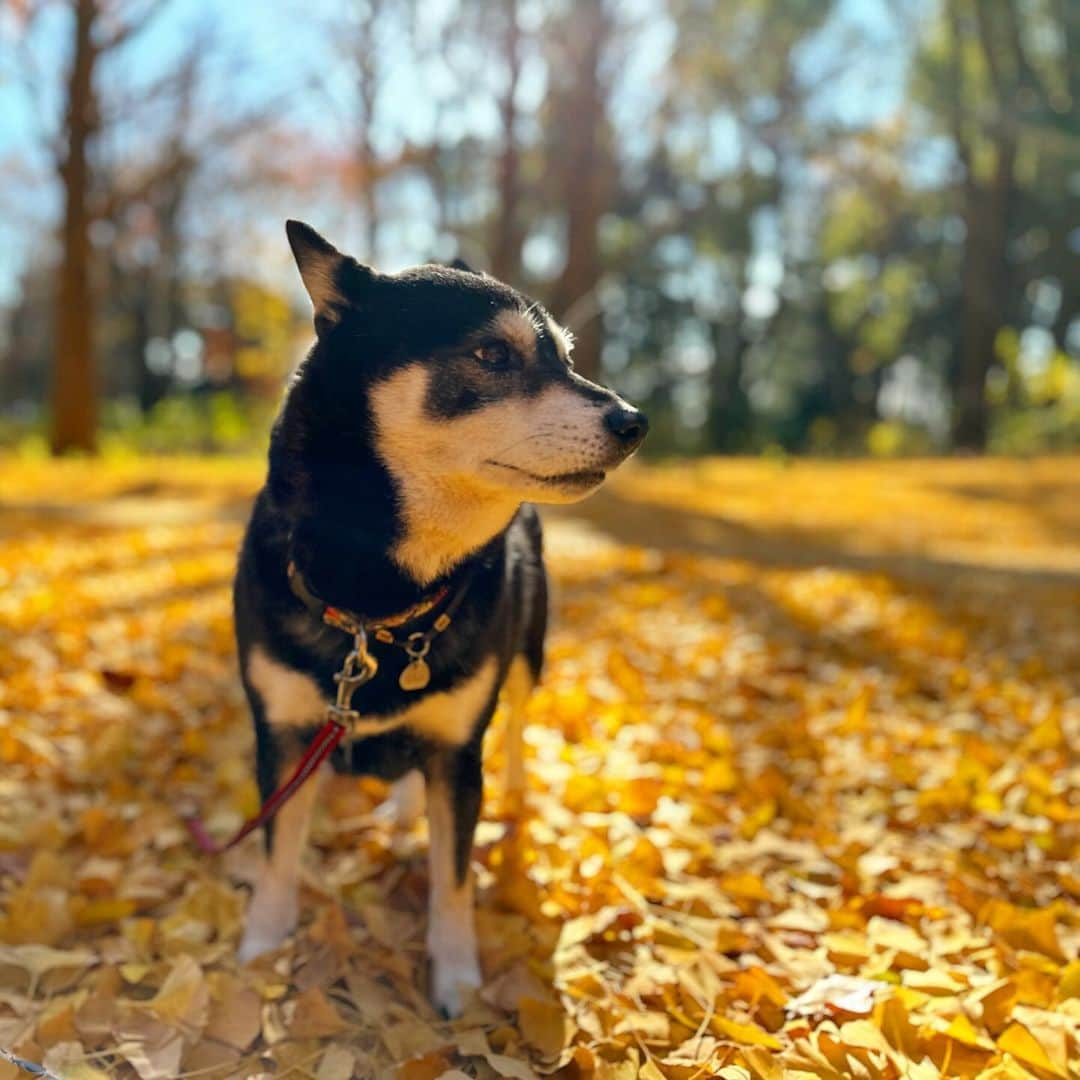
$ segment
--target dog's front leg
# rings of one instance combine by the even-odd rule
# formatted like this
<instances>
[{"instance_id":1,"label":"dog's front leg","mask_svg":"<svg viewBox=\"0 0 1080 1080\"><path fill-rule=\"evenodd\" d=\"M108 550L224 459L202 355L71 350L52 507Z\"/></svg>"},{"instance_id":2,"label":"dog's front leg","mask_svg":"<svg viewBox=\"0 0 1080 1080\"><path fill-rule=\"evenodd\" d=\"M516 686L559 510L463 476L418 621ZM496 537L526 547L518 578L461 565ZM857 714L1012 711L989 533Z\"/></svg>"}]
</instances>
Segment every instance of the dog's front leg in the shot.
<instances>
[{"instance_id":1,"label":"dog's front leg","mask_svg":"<svg viewBox=\"0 0 1080 1080\"><path fill-rule=\"evenodd\" d=\"M267 835L267 855L248 908L244 936L238 951L238 960L243 963L277 948L296 928L299 911L299 883L300 861L306 843L311 814L324 778L324 769L319 769L279 811Z\"/></svg>"},{"instance_id":2,"label":"dog's front leg","mask_svg":"<svg viewBox=\"0 0 1080 1080\"><path fill-rule=\"evenodd\" d=\"M470 865L474 833L482 800L481 748L470 744L461 748L439 752L426 768L429 833L429 922L427 946L430 959L432 996L435 1006L447 1017L459 1016L468 993L481 985L474 914L474 882Z\"/></svg>"}]
</instances>

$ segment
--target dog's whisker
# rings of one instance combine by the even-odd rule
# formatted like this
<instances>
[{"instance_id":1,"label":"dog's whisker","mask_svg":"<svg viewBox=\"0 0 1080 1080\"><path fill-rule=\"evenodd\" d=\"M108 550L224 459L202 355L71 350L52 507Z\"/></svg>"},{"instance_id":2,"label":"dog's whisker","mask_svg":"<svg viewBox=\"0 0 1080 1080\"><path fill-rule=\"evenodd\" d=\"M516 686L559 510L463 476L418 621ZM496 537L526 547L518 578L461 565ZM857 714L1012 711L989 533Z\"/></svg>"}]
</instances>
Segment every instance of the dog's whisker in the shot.
<instances>
[{"instance_id":1,"label":"dog's whisker","mask_svg":"<svg viewBox=\"0 0 1080 1080\"><path fill-rule=\"evenodd\" d=\"M495 457L501 455L517 448L522 445L548 437L548 431L537 431L526 435L512 443L494 452Z\"/></svg>"}]
</instances>

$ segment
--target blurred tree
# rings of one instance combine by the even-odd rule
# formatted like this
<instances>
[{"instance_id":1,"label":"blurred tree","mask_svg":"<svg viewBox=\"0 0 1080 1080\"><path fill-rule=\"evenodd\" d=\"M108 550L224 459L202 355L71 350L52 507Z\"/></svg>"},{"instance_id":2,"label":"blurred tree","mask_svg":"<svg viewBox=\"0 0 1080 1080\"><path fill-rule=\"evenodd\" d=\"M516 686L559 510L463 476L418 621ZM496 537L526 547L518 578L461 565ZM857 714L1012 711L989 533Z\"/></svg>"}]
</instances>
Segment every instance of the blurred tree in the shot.
<instances>
[{"instance_id":1,"label":"blurred tree","mask_svg":"<svg viewBox=\"0 0 1080 1080\"><path fill-rule=\"evenodd\" d=\"M821 355L826 382L819 397L820 419L831 426L841 445L862 447L879 416L878 401L896 363L905 357L918 366L922 383L936 386L938 397L944 389L950 337L958 320L959 302L955 287L960 271L958 247L949 241L948 202L936 188L918 189L907 180L905 157L911 134L906 123L893 121L846 143L843 154L830 158L827 185L821 192L821 221L813 261L803 270L820 295L819 327L826 346ZM933 412L935 437L944 435ZM918 414L924 423L931 418L925 407Z\"/></svg>"},{"instance_id":2,"label":"blurred tree","mask_svg":"<svg viewBox=\"0 0 1080 1080\"><path fill-rule=\"evenodd\" d=\"M425 257L449 260L459 256L478 270L488 271L505 280L521 285L527 199L535 194L527 188L524 160L534 149L521 123L520 95L522 70L533 35L524 27L519 0L462 0L440 20L420 17L428 11L419 3L413 10L408 43L415 69L430 74L424 93L432 112L429 142L411 148L411 160L427 183L433 204L435 244ZM489 114L497 119L491 136L469 129L466 118Z\"/></svg>"},{"instance_id":3,"label":"blurred tree","mask_svg":"<svg viewBox=\"0 0 1080 1080\"><path fill-rule=\"evenodd\" d=\"M521 135L518 129L518 109L516 100L520 84L522 60L522 36L518 0L506 0L493 6L502 19L503 39L502 58L505 65L505 79L498 103L502 140L497 153L497 200L491 239L491 271L494 276L510 283L519 283L524 235L521 219Z\"/></svg>"},{"instance_id":4,"label":"blurred tree","mask_svg":"<svg viewBox=\"0 0 1080 1080\"><path fill-rule=\"evenodd\" d=\"M50 301L56 317L51 362L51 446L54 453L95 449L100 394L134 394L143 412L149 412L174 383L174 371L148 360L154 344L171 351L170 339L187 324L184 258L190 235L189 201L198 181L220 157L265 124L278 105L273 96L248 107L208 114L204 104L209 59L221 55L213 24L205 22L185 35L185 44L148 78L135 79L122 53L138 47L138 40L166 6L160 2L104 4L99 0L69 0L71 43L62 114L55 124L42 114L42 135L64 192L58 283ZM17 327L40 319L40 291L25 291ZM25 75L29 95L49 100L48 72L40 68ZM28 11L22 27L27 41L48 7L44 2ZM229 68L232 79L241 76L244 65L234 62ZM252 162L253 171L273 176L263 165Z\"/></svg>"},{"instance_id":5,"label":"blurred tree","mask_svg":"<svg viewBox=\"0 0 1080 1080\"><path fill-rule=\"evenodd\" d=\"M960 322L953 363L953 439L957 446L978 451L985 447L989 430L987 382L1003 327L1020 314L1017 309L1023 275L1017 245L1028 187L1036 171L1030 168L1032 156L1069 154L1075 166L1077 137L1076 58L1067 51L1078 44L1077 5L1069 3L1022 4L1014 0L943 0L941 24L922 50L916 65L916 93L950 137L958 165L957 198L964 229ZM1061 308L1067 309L1068 294L1076 296L1075 273L1061 277ZM1067 186L1052 197L1075 212L1080 205ZM1046 238L1040 246L1061 249L1063 243Z\"/></svg>"},{"instance_id":6,"label":"blurred tree","mask_svg":"<svg viewBox=\"0 0 1080 1080\"><path fill-rule=\"evenodd\" d=\"M99 15L98 0L75 0L72 55L68 72L64 146L56 163L64 193L64 214L62 232L62 258L56 302L57 330L52 379L52 419L51 448L55 455L71 450L91 451L95 448L97 416L96 407L98 390L94 363L93 312L90 278L91 265L89 196L91 183L88 148L101 119L94 81L95 69L103 52L111 46L99 43L96 25Z\"/></svg>"},{"instance_id":7,"label":"blurred tree","mask_svg":"<svg viewBox=\"0 0 1080 1080\"><path fill-rule=\"evenodd\" d=\"M1053 0L943 0L869 7L836 0L656 0L627 7L604 0L358 0L306 26L311 44L277 67L264 52L276 32L292 43L296 27L266 11L267 40L250 38L257 68L226 62L217 34L245 27L246 10L205 5L206 36L139 32L165 5L136 0L37 0L16 27L48 8L36 31L38 82L21 104L57 146L50 158L61 214L47 192L34 200L36 223L17 212L40 187L39 155L0 142L10 231L29 240L6 342L0 339L4 389L32 402L53 396L55 450L93 446L95 389L155 416L162 399L203 390L208 381L257 394L273 375L268 349L289 347L281 296L293 282L277 223L302 200L316 222L346 217L357 254L391 263L459 255L540 297L577 332L576 364L647 404L653 416L652 450L864 450L956 446L1067 444L1080 413L1076 223L1080 218L1080 4ZM9 91L12 60L0 53L0 96ZM38 235L56 225L59 255ZM59 54L65 57L62 94L54 84ZM248 279L251 251L265 280ZM52 351L52 391L41 385ZM273 303L245 301L265 287ZM308 124L311 110L338 123ZM192 333L204 343L201 375Z\"/></svg>"},{"instance_id":8,"label":"blurred tree","mask_svg":"<svg viewBox=\"0 0 1080 1080\"><path fill-rule=\"evenodd\" d=\"M280 183L266 152L246 156L240 151L256 136L267 133L279 102L274 98L231 112L209 113L202 107L209 94L211 60L227 60L231 77L236 79L244 67L233 57L225 57L212 22L194 28L187 43L160 77L139 93L142 108L155 116L156 138L140 137L138 154L129 149L118 155L99 154L96 175L95 217L111 238L100 254L108 262L109 292L123 310L120 328L99 345L110 361L108 387L115 393L134 393L144 415L172 388L177 378L171 340L191 324L188 254L200 190L221 166L250 193ZM227 310L234 308L227 281L223 279L220 299ZM228 261L219 243L212 242L212 263ZM147 361L155 348L170 354L155 366ZM113 103L111 113L131 112L132 106ZM106 298L103 314L118 315Z\"/></svg>"},{"instance_id":9,"label":"blurred tree","mask_svg":"<svg viewBox=\"0 0 1080 1080\"><path fill-rule=\"evenodd\" d=\"M173 373L147 362L155 341L168 342L186 323L183 264L187 204L200 162L193 150L194 117L205 64L211 49L212 33L205 31L197 33L167 76L169 106L164 128L156 143L138 164L126 157L121 162L98 161L96 217L108 226L114 241L106 248L110 289L123 308L126 319L119 342L101 342L102 349L112 344L124 361L123 365L109 364L110 387L121 391L133 389L142 414L148 414L170 388ZM233 131L203 132L204 154L210 152L223 139L228 143Z\"/></svg>"},{"instance_id":10,"label":"blurred tree","mask_svg":"<svg viewBox=\"0 0 1080 1080\"><path fill-rule=\"evenodd\" d=\"M675 33L663 105L650 129L654 146L647 167L626 178L619 213L625 222L622 241L652 252L634 260L639 270L652 263L651 277L636 284L637 304L650 288L673 326L668 340L682 329L704 360L704 377L697 392L707 403L696 411L701 427L700 448L732 451L754 442L755 411L791 412L812 365L828 345L834 370L839 344L827 320L814 310L813 258L806 245L814 230L804 207L810 157L828 152L836 136L827 127L811 124L806 116L817 91L838 73L832 66L808 78L797 69L798 51L830 20L833 4L798 0L766 0L726 6L706 0L671 0L668 7ZM780 348L779 337L816 344L808 358ZM814 412L806 410L787 438L798 443ZM656 359L646 350L639 363L652 366ZM670 376L687 384L686 372L671 371ZM750 399L756 382L759 407Z\"/></svg>"},{"instance_id":11,"label":"blurred tree","mask_svg":"<svg viewBox=\"0 0 1080 1080\"><path fill-rule=\"evenodd\" d=\"M378 260L380 167L374 140L381 81L381 44L378 39L384 19L384 0L364 0L352 6L346 29L340 39L354 71L356 108L355 115L355 172L358 203L363 209L364 245L363 258L374 262Z\"/></svg>"},{"instance_id":12,"label":"blurred tree","mask_svg":"<svg viewBox=\"0 0 1080 1080\"><path fill-rule=\"evenodd\" d=\"M95 166L92 150L106 117L97 85L100 64L139 35L164 5L153 0L106 11L99 0L72 0L70 61L66 81L62 123L55 151L55 168L63 188L63 215L59 280L56 296L56 333L52 372L50 445L54 454L95 450L99 386L95 360L94 320L95 302L92 286L93 252L89 228L94 220Z\"/></svg>"},{"instance_id":13,"label":"blurred tree","mask_svg":"<svg viewBox=\"0 0 1080 1080\"><path fill-rule=\"evenodd\" d=\"M610 200L615 175L606 101L610 91L610 76L606 64L614 30L613 16L603 0L577 0L549 27L549 105L551 120L547 153L564 212L565 258L562 270L550 292L550 307L575 332L575 364L586 377L599 377L602 330L599 291L602 268L599 235L601 217Z\"/></svg>"}]
</instances>

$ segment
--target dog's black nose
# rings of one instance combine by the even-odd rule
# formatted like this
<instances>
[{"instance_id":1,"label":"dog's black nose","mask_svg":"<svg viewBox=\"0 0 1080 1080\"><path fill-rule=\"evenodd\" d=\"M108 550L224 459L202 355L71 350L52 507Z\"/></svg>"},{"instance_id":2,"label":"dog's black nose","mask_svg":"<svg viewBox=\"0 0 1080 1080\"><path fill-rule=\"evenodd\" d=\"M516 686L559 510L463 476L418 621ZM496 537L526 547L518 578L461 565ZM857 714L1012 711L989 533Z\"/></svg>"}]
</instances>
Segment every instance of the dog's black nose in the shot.
<instances>
[{"instance_id":1,"label":"dog's black nose","mask_svg":"<svg viewBox=\"0 0 1080 1080\"><path fill-rule=\"evenodd\" d=\"M636 409L624 407L620 405L608 410L604 415L605 426L619 441L628 453L639 446L648 432L648 420L644 413Z\"/></svg>"}]
</instances>

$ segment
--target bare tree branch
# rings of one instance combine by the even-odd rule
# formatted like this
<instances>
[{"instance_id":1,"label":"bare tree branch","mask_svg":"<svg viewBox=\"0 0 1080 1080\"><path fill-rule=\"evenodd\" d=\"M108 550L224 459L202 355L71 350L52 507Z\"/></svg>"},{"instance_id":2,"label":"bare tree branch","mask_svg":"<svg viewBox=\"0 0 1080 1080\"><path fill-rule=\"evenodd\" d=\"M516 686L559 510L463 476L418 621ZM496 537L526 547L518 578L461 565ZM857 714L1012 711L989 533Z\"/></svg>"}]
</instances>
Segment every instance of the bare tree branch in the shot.
<instances>
[{"instance_id":1,"label":"bare tree branch","mask_svg":"<svg viewBox=\"0 0 1080 1080\"><path fill-rule=\"evenodd\" d=\"M47 96L41 91L48 79L39 66L30 45L33 14L25 22L24 32L20 37L13 53L16 62L12 65L13 76L21 85L24 97L33 113L36 128L40 133L40 142L51 161L59 161L63 151L63 139L57 118L46 115L44 106ZM32 7L31 12L37 11Z\"/></svg>"},{"instance_id":2,"label":"bare tree branch","mask_svg":"<svg viewBox=\"0 0 1080 1080\"><path fill-rule=\"evenodd\" d=\"M131 14L111 32L94 42L93 48L96 55L100 56L116 50L143 32L156 16L168 7L166 0L146 0L145 6Z\"/></svg>"}]
</instances>

